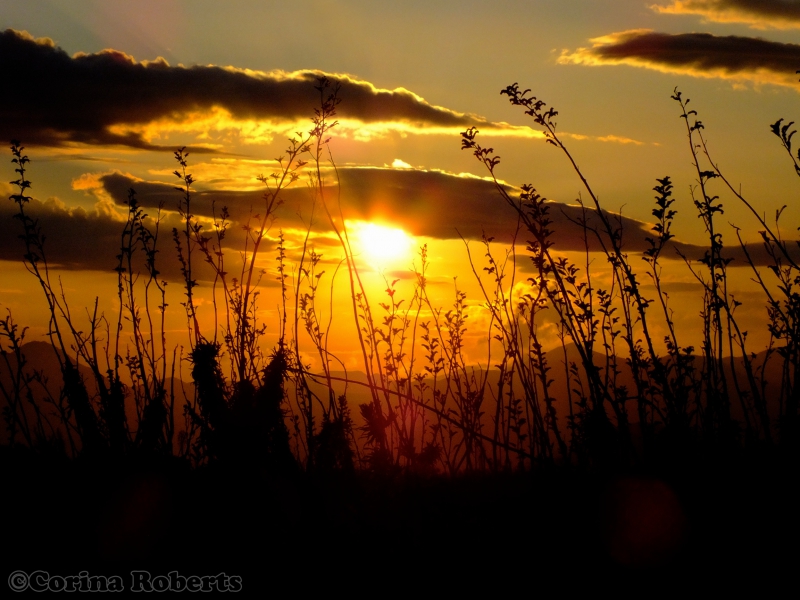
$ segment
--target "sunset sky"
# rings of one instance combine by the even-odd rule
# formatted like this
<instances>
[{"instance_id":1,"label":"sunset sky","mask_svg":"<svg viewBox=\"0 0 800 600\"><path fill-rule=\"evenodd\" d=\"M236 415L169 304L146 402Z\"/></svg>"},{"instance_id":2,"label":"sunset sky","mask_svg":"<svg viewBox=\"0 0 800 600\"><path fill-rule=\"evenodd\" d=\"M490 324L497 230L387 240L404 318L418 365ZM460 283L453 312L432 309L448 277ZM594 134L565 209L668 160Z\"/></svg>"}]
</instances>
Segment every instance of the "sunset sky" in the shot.
<instances>
[{"instance_id":1,"label":"sunset sky","mask_svg":"<svg viewBox=\"0 0 800 600\"><path fill-rule=\"evenodd\" d=\"M770 125L780 118L800 120L800 2L781 0L547 0L479 2L310 1L306 3L95 0L0 2L0 73L5 85L0 101L0 138L21 140L31 161L27 176L33 183L31 213L40 217L50 262L58 267L72 312L80 313L99 296L102 310L116 312L116 261L128 187L133 187L150 214L164 201L160 258L172 299L173 329L180 330L180 276L169 231L177 223L174 149L190 146L189 171L194 175L198 217L209 218L212 201L227 205L237 226L257 207L263 187L255 177L271 173L294 132L308 132L318 98L313 86L319 74L341 83L338 125L331 132L330 150L339 170L343 214L353 234L375 307L386 300L381 276L398 281L399 294L411 301L418 247L428 243L430 297L447 311L454 301L454 276L472 308L470 360L484 360L488 325L462 237L468 238L477 271L483 272L482 232L497 239L494 249L501 258L517 222L471 154L460 149L460 133L472 125L480 129L479 140L503 157L496 174L511 186L532 183L545 197L566 205L588 196L563 154L545 143L535 124L498 92L515 81L558 110L558 130L606 209L626 216L626 247L632 256L643 251L657 178L672 177L678 213L673 231L688 253L705 240L689 191L695 180L680 107L670 98L676 85L698 113L715 162L770 221L784 204L783 231L791 239L800 220L797 174ZM28 339L41 339L46 329L44 301L34 279L24 271L14 204L6 199L0 210L0 309L31 328ZM670 259L663 270L679 325L690 339L697 331L700 288L682 261ZM283 229L294 259L312 214L304 172L288 193L269 236ZM732 274L742 317L758 351L766 339L764 297L748 282L753 273L743 267ZM754 217L719 185L725 246L736 246L733 224L750 243L759 241ZM312 225L314 246L323 256L325 289L342 256L318 207ZM265 285L261 308L274 344L277 299L275 245L264 253ZM558 206L556 250L579 251L584 243ZM353 315L337 321L335 350L347 362L356 358L347 338ZM517 280L522 286L531 268L520 245ZM321 317L348 313L341 293ZM235 257L242 228L231 227L230 250ZM15 179L9 153L3 182ZM598 256L592 266L602 282L603 260ZM336 283L345 292L346 274L339 272ZM16 192L2 182L3 197ZM326 159L326 179L335 181Z\"/></svg>"}]
</instances>

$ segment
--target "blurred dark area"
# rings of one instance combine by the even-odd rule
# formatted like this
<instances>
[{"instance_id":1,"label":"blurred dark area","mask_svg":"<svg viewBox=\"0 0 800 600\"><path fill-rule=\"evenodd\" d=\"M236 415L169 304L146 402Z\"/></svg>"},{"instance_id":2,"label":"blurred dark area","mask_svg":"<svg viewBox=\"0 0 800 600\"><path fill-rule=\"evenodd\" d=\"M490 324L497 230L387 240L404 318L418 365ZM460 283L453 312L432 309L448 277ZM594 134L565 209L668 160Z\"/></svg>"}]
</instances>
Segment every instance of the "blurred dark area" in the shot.
<instances>
[{"instance_id":1,"label":"blurred dark area","mask_svg":"<svg viewBox=\"0 0 800 600\"><path fill-rule=\"evenodd\" d=\"M539 587L617 589L642 585L659 588L699 583L715 588L753 583L768 587L796 572L800 490L797 463L772 454L726 461L716 457L639 472L592 473L563 468L524 473L460 475L456 477L382 476L368 473L274 476L218 467L192 469L178 459L116 465L54 459L19 448L0 448L0 465L5 481L2 497L3 535L7 548L5 570L43 571L64 576L86 571L93 575L122 575L126 582L131 569L148 570L155 575L177 570L183 575L241 575L245 591L278 589L345 591L375 585L381 589L492 589L502 594Z\"/></svg>"}]
</instances>

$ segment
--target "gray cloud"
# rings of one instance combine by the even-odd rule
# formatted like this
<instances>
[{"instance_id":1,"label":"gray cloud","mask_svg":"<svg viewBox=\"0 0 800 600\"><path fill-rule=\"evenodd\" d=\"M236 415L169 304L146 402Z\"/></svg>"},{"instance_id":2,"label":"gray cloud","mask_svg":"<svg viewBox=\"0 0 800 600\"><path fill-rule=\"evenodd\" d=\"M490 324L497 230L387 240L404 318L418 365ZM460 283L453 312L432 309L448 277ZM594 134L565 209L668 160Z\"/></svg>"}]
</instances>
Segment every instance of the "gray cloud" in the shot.
<instances>
[{"instance_id":1,"label":"gray cloud","mask_svg":"<svg viewBox=\"0 0 800 600\"><path fill-rule=\"evenodd\" d=\"M750 80L759 83L768 83L797 87L796 71L800 65L800 45L774 42L758 38L735 36L716 36L706 33L669 34L645 30L632 30L615 33L591 40L595 44L590 48L582 48L572 53L563 53L559 62L593 65L625 64L670 72L699 76Z\"/></svg>"},{"instance_id":2,"label":"gray cloud","mask_svg":"<svg viewBox=\"0 0 800 600\"><path fill-rule=\"evenodd\" d=\"M120 253L124 223L108 213L66 207L63 203L52 199L43 202L35 199L26 204L25 213L37 220L44 242L45 254L49 267L68 270L88 270L113 272L119 263L117 257ZM24 243L21 238L22 224L15 217L19 210L16 204L6 200L0 204L0 260L21 261L25 253ZM176 214L166 215L159 228L159 243L158 268L163 278L170 281L180 281L182 277L172 241L171 230L181 224ZM199 279L209 279L213 277L211 270L204 265L198 265ZM143 254L137 253L136 268L144 272ZM149 220L149 226L155 230L155 221Z\"/></svg>"},{"instance_id":3,"label":"gray cloud","mask_svg":"<svg viewBox=\"0 0 800 600\"><path fill-rule=\"evenodd\" d=\"M506 205L491 181L469 177L461 177L435 171L345 167L339 169L342 210L346 218L357 220L380 220L403 228L414 235L443 239L464 239L480 240L484 234L501 242L509 243L515 234L517 219L513 209ZM135 187L142 206L173 208L178 204L178 193L168 184L135 181L119 172L102 176L99 180L105 191L119 204L125 204L129 187ZM193 210L194 214L211 217L213 203L218 211L225 205L234 220L243 221L252 210L257 213L263 202L261 192L204 191L193 194ZM583 232L576 223L583 217L582 207L551 201L549 215L552 222L554 249L558 251L580 251L584 249ZM275 227L305 228L311 212L309 191L299 187L288 189ZM625 250L631 253L640 253L649 248L646 238L652 235L649 224L623 216L609 213L613 222L623 229ZM704 248L675 241L668 245L663 254L666 258L677 258L676 249L693 260L703 256ZM767 258L760 245L747 247L757 264L765 264ZM326 232L330 229L319 206L315 218L315 229ZM588 209L586 213L588 225L596 229L602 228L595 210ZM743 264L744 256L740 249L732 246L727 254ZM601 247L596 236L589 234L590 250L599 251ZM326 195L332 203L339 191L334 187L327 187ZM517 242L526 242L526 231L520 231ZM507 188L514 195L517 190Z\"/></svg>"},{"instance_id":4,"label":"gray cloud","mask_svg":"<svg viewBox=\"0 0 800 600\"><path fill-rule=\"evenodd\" d=\"M460 235L469 240L480 240L484 234L500 242L510 242L516 230L516 217L513 209L505 204L492 183L481 179L459 177L439 172L366 168L344 168L340 170L342 210L347 219L380 219L417 235L443 239L457 239ZM109 212L72 209L55 200L43 202L33 200L26 211L36 218L46 239L45 247L51 266L67 269L85 269L111 272L117 266L123 223ZM175 211L181 194L167 184L135 180L118 172L99 177L102 189L119 206L125 205L131 186L136 190L139 203L151 217L150 226L159 206L163 207L159 244L159 269L165 279L178 282L181 278L171 233L173 227L181 228L181 221ZM202 191L193 194L192 212L199 218L210 217L212 204L229 207L232 219L224 245L229 272L234 273L241 267L239 251L243 246L245 234L241 226L251 211L259 212L262 196L259 192ZM574 223L584 214L579 206L553 202L549 204L554 251L582 251L584 246L582 229ZM270 235L276 239L279 228L305 229L310 213L309 191L299 187L288 191ZM21 260L24 253L20 223L12 217L17 211L16 205L8 200L0 203L0 260ZM648 224L622 216L610 215L624 230L624 248L636 262L636 255L648 248L645 238L651 235ZM677 258L677 249L693 261L703 256L704 248L674 241L663 252L664 258ZM330 259L336 254L336 243L329 238L319 237L312 243ZM208 282L214 274L198 254L195 260L197 278ZM751 245L747 248L757 265L769 264L762 245ZM741 249L733 245L725 251L739 265L746 264ZM298 234L289 237L289 258L296 257L299 243ZM314 231L326 232L330 229L318 209ZM589 226L599 227L599 219L594 211L587 210ZM593 252L601 249L597 240L591 233L588 244ZM264 250L265 256L276 254L274 240ZM522 245L527 240L526 231L520 231L517 241ZM330 199L336 198L336 188L330 187L325 192ZM526 270L532 267L523 257L518 263ZM268 277L265 285L276 285Z\"/></svg>"},{"instance_id":5,"label":"gray cloud","mask_svg":"<svg viewBox=\"0 0 800 600\"><path fill-rule=\"evenodd\" d=\"M27 144L61 145L70 142L98 145L116 144L144 149L162 149L144 140L140 133L115 133L112 127L122 125L144 125L161 118L179 120L189 112L222 107L238 119L276 119L293 120L310 117L320 101L319 94L314 88L317 78L324 75L341 85L339 115L367 122L399 121L422 126L463 126L488 124L484 118L459 113L432 105L405 89L385 90L349 76L312 71L263 73L216 66L170 66L164 61L138 62L126 54L113 50L69 56L49 39L34 39L26 33L10 30L0 33L0 80L5 82L5 93L0 96L0 138L20 139ZM208 150L201 147L194 152Z\"/></svg>"}]
</instances>

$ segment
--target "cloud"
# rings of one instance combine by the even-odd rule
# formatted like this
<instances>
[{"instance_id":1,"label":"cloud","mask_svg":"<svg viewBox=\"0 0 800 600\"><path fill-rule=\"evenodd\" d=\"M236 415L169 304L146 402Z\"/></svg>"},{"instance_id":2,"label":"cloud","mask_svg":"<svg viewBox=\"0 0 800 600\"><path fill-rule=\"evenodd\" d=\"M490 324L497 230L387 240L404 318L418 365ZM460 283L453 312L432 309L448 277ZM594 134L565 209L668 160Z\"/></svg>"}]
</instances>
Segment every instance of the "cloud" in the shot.
<instances>
[{"instance_id":1,"label":"cloud","mask_svg":"<svg viewBox=\"0 0 800 600\"><path fill-rule=\"evenodd\" d=\"M483 117L433 105L408 89L385 90L352 76L312 70L264 72L220 66L171 66L163 59L139 62L125 53L110 49L94 54L77 54L70 57L49 38L35 39L27 33L9 29L0 33L0 78L7 83L7 92L0 97L0 138L21 140L24 144L63 147L74 145L106 146L113 145L146 150L174 150L174 145L165 145L166 137L193 140L189 149L195 153L223 153L233 143L266 143L277 137L294 136L298 128L305 130L320 103L320 94L315 88L321 76L340 86L336 135L364 142L389 135L456 135L471 125L480 127L484 135L541 138L544 134L530 127L491 122ZM616 135L592 139L577 134L575 138L626 143L633 141Z\"/></svg>"},{"instance_id":2,"label":"cloud","mask_svg":"<svg viewBox=\"0 0 800 600\"><path fill-rule=\"evenodd\" d=\"M589 140L603 142L609 142L623 144L621 145L631 144L639 146L643 145L646 143L630 138L611 134L604 136L591 136L580 134L568 134L560 133L561 137L566 137L580 141L585 140Z\"/></svg>"},{"instance_id":3,"label":"cloud","mask_svg":"<svg viewBox=\"0 0 800 600\"><path fill-rule=\"evenodd\" d=\"M44 240L45 255L51 268L70 270L88 270L112 272L118 265L124 222L116 215L102 210L87 211L81 208L70 208L58 199L51 198L45 201L33 200L25 206L26 214L36 219ZM20 262L25 252L24 242L20 239L22 232L21 222L13 217L18 213L17 205L7 200L0 204L0 260ZM161 243L162 253L166 253L171 227L180 225L176 217L169 217L161 225ZM159 266L164 278L174 281L181 280L180 270L172 259Z\"/></svg>"},{"instance_id":4,"label":"cloud","mask_svg":"<svg viewBox=\"0 0 800 600\"><path fill-rule=\"evenodd\" d=\"M441 239L481 240L484 234L500 242L509 243L515 235L517 219L513 209L506 205L491 182L480 178L458 176L442 172L408 169L341 167L339 185L330 185L324 190L333 213L339 215L335 200L340 197L344 219L379 222L401 228L413 235ZM118 171L97 176L98 195L106 195L119 205L125 204L129 187L135 187L140 204L151 210L160 206L170 210L176 207L179 195L170 184L140 181ZM214 205L218 215L222 206L226 206L234 222L243 223L251 213L258 213L263 202L262 192L211 190L194 193L192 212L202 218L210 219ZM584 244L581 230L576 224L584 212L578 205L550 202L550 216L555 251L584 251ZM272 236L281 228L301 232L307 228L311 215L311 198L308 189L299 186L286 190ZM652 235L649 223L614 214L611 219L623 228L625 251L639 254L648 248L646 238ZM665 257L676 258L675 248L693 260L703 256L704 248L675 241L662 253ZM314 230L328 233L330 229L321 206L317 206L314 219ZM764 264L767 258L758 245L747 248L758 264ZM587 210L589 226L599 228L601 224L594 210ZM732 247L727 252L739 263L744 264L742 250ZM589 244L592 251L601 250L597 239L590 234ZM524 244L527 235L522 231L516 236L519 243ZM331 239L318 239L320 244L331 244ZM515 194L519 191L508 186L510 193Z\"/></svg>"},{"instance_id":5,"label":"cloud","mask_svg":"<svg viewBox=\"0 0 800 600\"><path fill-rule=\"evenodd\" d=\"M800 45L768 41L760 38L733 36L716 36L706 33L666 34L644 29L618 32L591 40L592 48L580 48L573 52L565 51L558 60L561 64L616 65L622 64L699 77L721 78L794 87L798 87L796 71L800 65Z\"/></svg>"},{"instance_id":6,"label":"cloud","mask_svg":"<svg viewBox=\"0 0 800 600\"><path fill-rule=\"evenodd\" d=\"M773 28L780 29L800 28L800 2L788 0L673 0L672 4L651 6L655 11L665 14L691 14L703 16L707 21L720 22L743 23L757 29Z\"/></svg>"},{"instance_id":7,"label":"cloud","mask_svg":"<svg viewBox=\"0 0 800 600\"><path fill-rule=\"evenodd\" d=\"M153 124L166 130L210 126L196 121L204 119L227 119L251 125L251 135L265 135L262 122L266 120L288 124L309 120L320 103L320 94L314 88L318 77L324 76L341 85L339 115L342 121L372 124L399 124L406 128L460 130L472 125L503 129L505 124L493 124L481 117L433 105L407 89L386 90L350 76L309 70L292 72L274 71L269 73L218 66L171 66L163 59L139 62L127 54L114 50L69 56L49 38L35 39L27 33L9 29L0 34L0 80L6 82L6 91L0 98L0 137L20 139L27 144L64 145L74 143L94 145L120 145L149 150L162 148L149 140L148 127ZM195 151L212 151L213 147L197 147Z\"/></svg>"},{"instance_id":8,"label":"cloud","mask_svg":"<svg viewBox=\"0 0 800 600\"><path fill-rule=\"evenodd\" d=\"M341 185L326 187L326 194L333 204L340 190L344 219L380 222L403 229L414 235L442 239L480 240L483 235L494 237L496 242L510 242L515 233L517 220L513 209L506 205L491 182L476 177L462 177L435 171L344 167L340 169ZM166 280L177 282L182 280L172 237L172 228L183 229L177 210L180 194L170 184L144 181L117 171L80 178L75 186L98 197L97 207L91 211L68 207L58 200L32 201L26 211L37 219L46 238L45 247L50 266L65 269L113 272L120 249L123 226L120 213L124 212L129 187L136 189L138 202L150 216L149 227L155 229L155 218L160 208L158 268ZM262 199L261 192L213 190L193 193L192 211L208 233L213 235L212 206L227 206L231 215L225 241L227 271L234 274L241 269L241 253L246 235L242 227L252 213L258 213ZM279 228L285 233L288 260L298 259L311 213L309 191L300 186L288 189L264 249L262 267L272 273L264 278L264 285L275 285L276 245ZM579 206L550 202L550 212L553 247L554 252L584 251L582 229L574 223L583 215ZM0 260L20 261L24 253L20 222L12 217L17 211L16 205L8 200L0 203ZM633 259L648 247L645 238L650 235L650 225L624 216L611 215L624 231L624 247ZM341 254L321 208L317 206L312 245L324 254L327 260L336 262ZM676 248L693 261L703 256L704 248L674 241L663 252L664 258L677 258ZM194 273L204 283L213 279L213 273L197 253ZM759 244L747 247L756 264L767 264L767 257ZM734 265L746 265L741 249L732 245L725 254L735 259ZM600 226L596 213L590 209L586 214L590 226ZM594 252L600 249L597 239L590 233L589 246ZM523 258L517 263L525 270L532 270L531 263ZM523 247L527 238L522 230L516 240Z\"/></svg>"}]
</instances>

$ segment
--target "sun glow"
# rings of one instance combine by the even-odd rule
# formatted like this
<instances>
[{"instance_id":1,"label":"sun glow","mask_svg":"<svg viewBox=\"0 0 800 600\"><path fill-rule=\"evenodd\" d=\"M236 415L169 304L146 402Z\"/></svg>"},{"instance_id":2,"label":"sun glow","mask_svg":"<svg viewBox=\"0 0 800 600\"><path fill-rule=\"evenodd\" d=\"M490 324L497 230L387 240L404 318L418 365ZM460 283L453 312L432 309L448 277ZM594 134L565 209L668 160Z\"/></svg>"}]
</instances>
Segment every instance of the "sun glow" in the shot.
<instances>
[{"instance_id":1,"label":"sun glow","mask_svg":"<svg viewBox=\"0 0 800 600\"><path fill-rule=\"evenodd\" d=\"M384 267L412 261L412 253L413 239L404 230L368 222L349 222L348 226L354 234L355 244L354 251L359 254L364 261L376 267Z\"/></svg>"}]
</instances>

